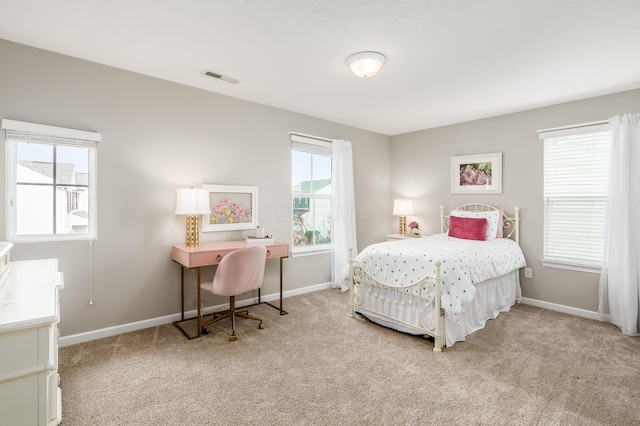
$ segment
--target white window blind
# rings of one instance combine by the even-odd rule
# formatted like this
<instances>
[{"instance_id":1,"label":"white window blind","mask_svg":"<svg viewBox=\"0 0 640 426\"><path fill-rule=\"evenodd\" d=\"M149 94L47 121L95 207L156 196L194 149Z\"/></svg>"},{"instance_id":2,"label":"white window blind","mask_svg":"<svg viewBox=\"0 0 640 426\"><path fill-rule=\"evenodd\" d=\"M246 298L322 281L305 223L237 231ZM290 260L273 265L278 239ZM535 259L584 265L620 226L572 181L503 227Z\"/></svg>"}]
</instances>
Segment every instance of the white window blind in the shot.
<instances>
[{"instance_id":1,"label":"white window blind","mask_svg":"<svg viewBox=\"0 0 640 426\"><path fill-rule=\"evenodd\" d=\"M577 266L571 269L597 270L602 264L604 248L611 135L606 125L594 124L577 127L540 131L540 138L544 140L544 262L559 265Z\"/></svg>"},{"instance_id":2,"label":"white window blind","mask_svg":"<svg viewBox=\"0 0 640 426\"><path fill-rule=\"evenodd\" d=\"M290 136L292 145L292 149L304 152L326 156L331 157L332 153L332 147L331 142L322 139L295 134L291 133Z\"/></svg>"}]
</instances>

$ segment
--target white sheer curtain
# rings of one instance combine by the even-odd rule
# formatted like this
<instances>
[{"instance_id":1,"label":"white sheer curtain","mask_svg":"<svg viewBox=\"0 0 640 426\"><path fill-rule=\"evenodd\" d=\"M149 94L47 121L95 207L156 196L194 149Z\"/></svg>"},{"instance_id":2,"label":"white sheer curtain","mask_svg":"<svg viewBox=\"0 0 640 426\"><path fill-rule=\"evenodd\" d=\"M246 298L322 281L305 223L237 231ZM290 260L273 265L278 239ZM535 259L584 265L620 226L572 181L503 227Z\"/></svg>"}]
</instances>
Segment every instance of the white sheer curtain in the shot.
<instances>
[{"instance_id":1,"label":"white sheer curtain","mask_svg":"<svg viewBox=\"0 0 640 426\"><path fill-rule=\"evenodd\" d=\"M351 142L342 140L332 140L332 204L333 224L331 265L332 269L332 288L341 287L342 278L341 273L343 268L349 263L349 247L353 248L354 252L357 253L356 231L356 219L355 196L353 180L353 163Z\"/></svg>"},{"instance_id":2,"label":"white sheer curtain","mask_svg":"<svg viewBox=\"0 0 640 426\"><path fill-rule=\"evenodd\" d=\"M639 261L640 219L640 114L623 114L609 119L612 136L612 144L609 185L605 253L600 282L599 316L601 321L610 322L619 327L625 335L640 336L640 265Z\"/></svg>"}]
</instances>

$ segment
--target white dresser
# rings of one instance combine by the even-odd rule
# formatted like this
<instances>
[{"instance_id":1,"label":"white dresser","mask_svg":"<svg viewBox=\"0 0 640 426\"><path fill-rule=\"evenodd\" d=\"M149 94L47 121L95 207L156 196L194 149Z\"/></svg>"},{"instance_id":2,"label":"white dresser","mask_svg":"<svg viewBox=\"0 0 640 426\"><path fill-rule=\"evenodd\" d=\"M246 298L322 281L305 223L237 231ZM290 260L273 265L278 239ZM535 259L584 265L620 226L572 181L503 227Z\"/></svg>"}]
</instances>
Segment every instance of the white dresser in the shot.
<instances>
[{"instance_id":1,"label":"white dresser","mask_svg":"<svg viewBox=\"0 0 640 426\"><path fill-rule=\"evenodd\" d=\"M61 420L61 394L59 386L58 363L58 350L59 292L63 287L63 276L58 270L57 259L9 262L9 250L12 244L0 243L0 271L2 272L0 286L0 423L8 425L58 425Z\"/></svg>"}]
</instances>

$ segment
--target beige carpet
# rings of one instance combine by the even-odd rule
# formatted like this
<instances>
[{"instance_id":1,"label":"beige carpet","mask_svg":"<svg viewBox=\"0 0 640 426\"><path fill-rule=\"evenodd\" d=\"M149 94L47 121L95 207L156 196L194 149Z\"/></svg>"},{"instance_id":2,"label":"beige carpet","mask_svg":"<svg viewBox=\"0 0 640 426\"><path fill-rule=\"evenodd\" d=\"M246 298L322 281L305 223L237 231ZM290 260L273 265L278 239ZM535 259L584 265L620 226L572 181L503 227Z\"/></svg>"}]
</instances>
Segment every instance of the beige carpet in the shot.
<instances>
[{"instance_id":1,"label":"beige carpet","mask_svg":"<svg viewBox=\"0 0 640 426\"><path fill-rule=\"evenodd\" d=\"M171 324L59 349L64 426L84 425L286 425L640 425L640 339L623 336L615 326L520 304L443 353L434 353L432 341L395 332L361 319L348 318L347 294L332 289L284 299L289 315L280 317L277 310L264 305L254 307L251 312L264 318L267 328L261 331L253 321L240 321L237 342L228 341L228 322L214 326L213 333L190 342Z\"/></svg>"}]
</instances>

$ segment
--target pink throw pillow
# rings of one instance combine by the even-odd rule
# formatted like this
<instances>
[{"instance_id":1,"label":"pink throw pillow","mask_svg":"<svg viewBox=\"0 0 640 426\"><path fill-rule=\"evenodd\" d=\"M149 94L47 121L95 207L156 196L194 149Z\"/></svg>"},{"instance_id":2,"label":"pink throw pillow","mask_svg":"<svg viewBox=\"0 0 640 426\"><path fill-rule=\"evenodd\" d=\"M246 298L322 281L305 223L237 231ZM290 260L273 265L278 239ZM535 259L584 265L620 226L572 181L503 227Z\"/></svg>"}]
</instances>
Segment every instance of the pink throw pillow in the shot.
<instances>
[{"instance_id":1,"label":"pink throw pillow","mask_svg":"<svg viewBox=\"0 0 640 426\"><path fill-rule=\"evenodd\" d=\"M465 218L453 216L450 216L449 232L449 236L463 239L484 241L486 237L487 218Z\"/></svg>"}]
</instances>

